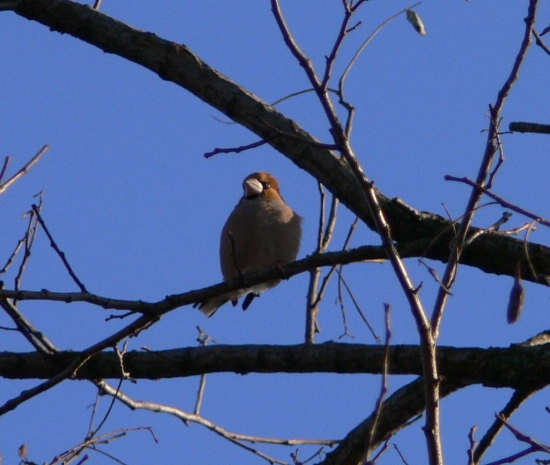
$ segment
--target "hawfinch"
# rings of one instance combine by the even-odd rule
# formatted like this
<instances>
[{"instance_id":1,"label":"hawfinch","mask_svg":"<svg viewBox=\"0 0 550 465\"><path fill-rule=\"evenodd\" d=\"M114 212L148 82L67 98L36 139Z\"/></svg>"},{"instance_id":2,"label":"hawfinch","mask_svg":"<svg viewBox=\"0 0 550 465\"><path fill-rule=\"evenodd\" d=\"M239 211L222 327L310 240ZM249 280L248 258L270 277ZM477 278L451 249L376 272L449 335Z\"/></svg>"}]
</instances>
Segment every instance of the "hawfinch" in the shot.
<instances>
[{"instance_id":1,"label":"hawfinch","mask_svg":"<svg viewBox=\"0 0 550 465\"><path fill-rule=\"evenodd\" d=\"M265 172L256 172L246 177L243 183L244 194L230 215L222 231L220 241L220 264L224 279L229 280L248 272L254 272L294 261L298 253L301 239L301 218L286 204L280 194L278 181L270 174ZM240 297L245 296L242 308L246 310L254 298L264 291L278 285L280 278L247 288L240 289L211 299L199 306L200 310L209 317L222 305L230 300L235 306Z\"/></svg>"}]
</instances>

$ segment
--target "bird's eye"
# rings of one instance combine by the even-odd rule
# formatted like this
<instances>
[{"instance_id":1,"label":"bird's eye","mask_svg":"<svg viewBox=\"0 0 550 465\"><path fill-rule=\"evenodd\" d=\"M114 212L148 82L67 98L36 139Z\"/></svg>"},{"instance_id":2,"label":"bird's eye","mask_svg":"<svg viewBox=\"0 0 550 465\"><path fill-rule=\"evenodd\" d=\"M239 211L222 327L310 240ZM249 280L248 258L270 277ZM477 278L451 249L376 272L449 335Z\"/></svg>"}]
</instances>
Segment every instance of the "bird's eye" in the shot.
<instances>
[{"instance_id":1,"label":"bird's eye","mask_svg":"<svg viewBox=\"0 0 550 465\"><path fill-rule=\"evenodd\" d=\"M265 189L267 189L271 188L271 186L269 182L265 182L265 181L261 183L265 191Z\"/></svg>"}]
</instances>

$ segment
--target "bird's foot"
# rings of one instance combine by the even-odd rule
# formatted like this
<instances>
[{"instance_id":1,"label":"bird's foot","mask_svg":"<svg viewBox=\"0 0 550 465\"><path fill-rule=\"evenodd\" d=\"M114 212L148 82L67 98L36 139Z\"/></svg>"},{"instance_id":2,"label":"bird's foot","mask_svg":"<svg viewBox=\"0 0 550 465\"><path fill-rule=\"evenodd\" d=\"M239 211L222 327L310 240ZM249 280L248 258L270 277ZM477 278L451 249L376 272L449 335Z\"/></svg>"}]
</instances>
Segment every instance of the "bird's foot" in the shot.
<instances>
[{"instance_id":1,"label":"bird's foot","mask_svg":"<svg viewBox=\"0 0 550 465\"><path fill-rule=\"evenodd\" d=\"M247 309L252 302L255 297L259 297L259 294L255 293L250 293L248 294L247 294L243 302L242 307L243 311Z\"/></svg>"}]
</instances>

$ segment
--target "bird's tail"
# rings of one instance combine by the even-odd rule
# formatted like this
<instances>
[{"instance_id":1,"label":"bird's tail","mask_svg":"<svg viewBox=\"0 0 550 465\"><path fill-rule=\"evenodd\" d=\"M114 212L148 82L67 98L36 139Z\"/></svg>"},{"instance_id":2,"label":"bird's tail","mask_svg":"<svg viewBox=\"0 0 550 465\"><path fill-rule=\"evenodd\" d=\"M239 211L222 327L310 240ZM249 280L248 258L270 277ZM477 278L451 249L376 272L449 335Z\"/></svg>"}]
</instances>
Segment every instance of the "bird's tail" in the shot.
<instances>
[{"instance_id":1,"label":"bird's tail","mask_svg":"<svg viewBox=\"0 0 550 465\"><path fill-rule=\"evenodd\" d=\"M213 298L199 305L199 309L202 313L208 317L210 317L217 311L219 307L226 303L228 300L226 296L222 296Z\"/></svg>"}]
</instances>

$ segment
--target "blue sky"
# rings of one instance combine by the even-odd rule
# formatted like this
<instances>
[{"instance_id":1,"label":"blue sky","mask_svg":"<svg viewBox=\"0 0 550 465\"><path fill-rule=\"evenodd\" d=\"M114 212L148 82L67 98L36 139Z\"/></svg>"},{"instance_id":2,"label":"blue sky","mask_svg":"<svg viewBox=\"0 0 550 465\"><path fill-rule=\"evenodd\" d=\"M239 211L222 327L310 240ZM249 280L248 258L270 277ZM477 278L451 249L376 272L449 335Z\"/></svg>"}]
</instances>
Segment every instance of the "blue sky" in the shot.
<instances>
[{"instance_id":1,"label":"blue sky","mask_svg":"<svg viewBox=\"0 0 550 465\"><path fill-rule=\"evenodd\" d=\"M319 205L317 186L312 178L270 147L205 159L203 154L217 147L234 147L257 141L256 137L180 88L127 61L5 11L0 13L0 97L2 113L0 156L12 155L11 174L47 143L52 150L0 199L0 264L23 233L27 223L23 216L39 191L44 191L43 218L76 272L91 292L111 297L151 300L220 282L217 251L220 229L240 196L243 177L260 169L278 177L284 198L305 220L300 258L314 251ZM419 37L402 16L388 25L367 48L348 77L346 93L357 109L352 142L367 174L388 197L400 197L415 208L445 215L444 204L455 218L462 214L469 192L466 186L443 181L446 174L475 178L483 151L488 108L510 71L522 37L528 2L425 1L418 8L428 33ZM104 0L101 11L126 23L189 47L209 64L269 103L308 86L305 76L282 41L267 1L135 2ZM340 438L371 412L379 390L379 377L323 375L221 375L209 375L203 415L231 431L277 437ZM246 313L227 305L210 320L188 306L166 315L161 322L129 343L132 350L146 345L153 350L196 345L198 324L220 344L297 344L303 341L307 277L304 273L261 296ZM446 310L440 344L487 347L520 342L548 327L548 291L527 282L524 313L516 325L507 326L505 313L512 278L491 276L463 267ZM95 392L90 382L66 382L8 414L0 425L0 452L6 464L17 463L17 447L26 441L30 459L41 463L77 443L85 436ZM126 463L194 463L263 463L196 424L188 428L168 416L129 411L118 404L104 429L151 425L160 442L157 446L144 431L114 442L105 449ZM495 192L527 209L547 217L548 141L544 135L504 135L506 161L495 182ZM348 267L345 273L372 325L383 335L383 302L392 304L393 344L418 343L415 325L389 264L359 264ZM103 322L110 313L88 305L23 302L20 308L59 348L79 350L114 331L126 322ZM511 393L472 387L443 401L443 430L447 463L465 463L469 428L477 424L481 435ZM281 2L294 36L320 69L339 26L341 1ZM510 121L547 122L550 57L533 46L504 109L504 129ZM77 290L42 233L22 282L25 289ZM124 384L127 395L193 410L198 378ZM350 35L335 69L341 72L362 42L380 23L409 3L366 2L358 16L363 25ZM312 93L283 102L277 107L321 140L330 142L327 123ZM319 342L338 340L343 331L334 282L321 308ZM543 393L530 400L513 422L529 434L542 433L549 424ZM394 440L410 463L426 463L421 420ZM407 264L416 283L425 282L422 297L430 309L436 288L425 269L410 259ZM371 335L346 299L353 338L343 342L374 343ZM0 351L31 351L31 347L15 334L3 331ZM340 250L353 216L342 207L332 250ZM487 459L495 459L521 448L505 432ZM36 383L0 380L3 401ZM499 219L503 210L494 206L479 212L474 225L487 226ZM378 237L361 225L355 234L352 245L379 244ZM539 32L549 23L550 10L545 2L539 8ZM289 462L291 450L266 447L262 450ZM541 227L530 237L537 243L548 244L549 234ZM411 378L391 377L390 389L396 389ZM392 449L380 463L394 463L399 458ZM96 453L91 464L113 463ZM510 227L527 222L514 214ZM16 270L1 278L10 286ZM299 456L304 458L314 449L303 447Z\"/></svg>"}]
</instances>

